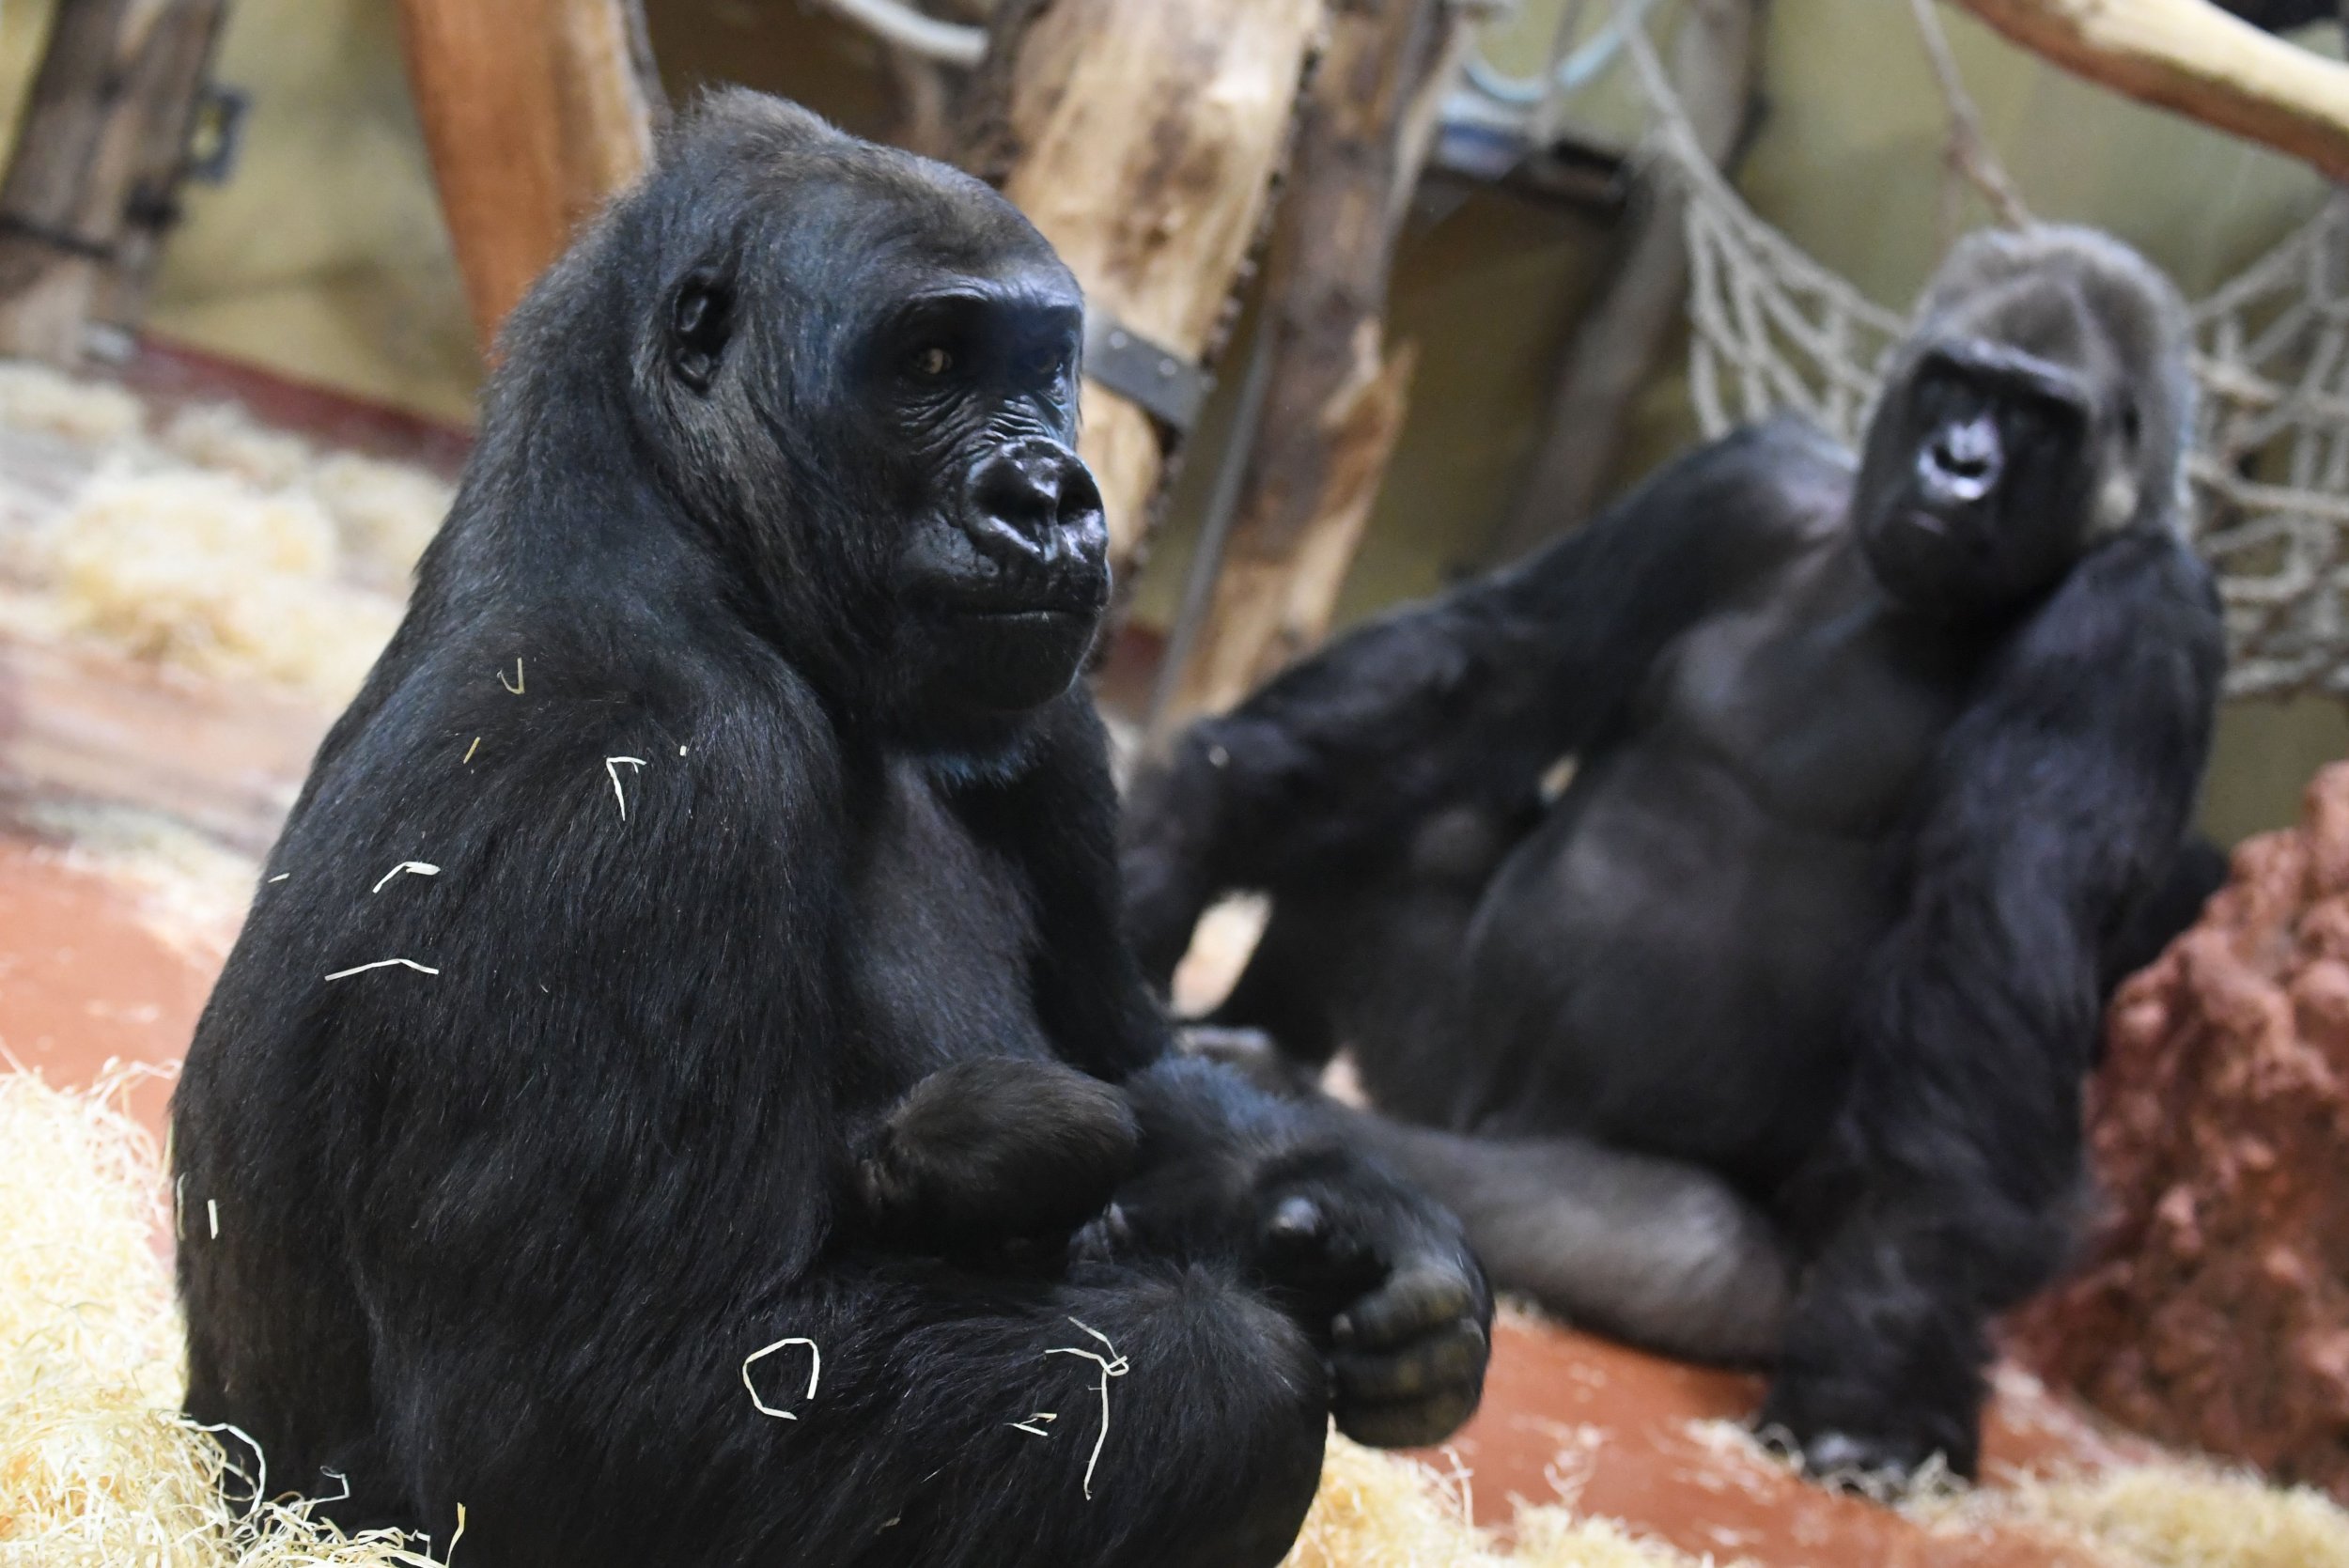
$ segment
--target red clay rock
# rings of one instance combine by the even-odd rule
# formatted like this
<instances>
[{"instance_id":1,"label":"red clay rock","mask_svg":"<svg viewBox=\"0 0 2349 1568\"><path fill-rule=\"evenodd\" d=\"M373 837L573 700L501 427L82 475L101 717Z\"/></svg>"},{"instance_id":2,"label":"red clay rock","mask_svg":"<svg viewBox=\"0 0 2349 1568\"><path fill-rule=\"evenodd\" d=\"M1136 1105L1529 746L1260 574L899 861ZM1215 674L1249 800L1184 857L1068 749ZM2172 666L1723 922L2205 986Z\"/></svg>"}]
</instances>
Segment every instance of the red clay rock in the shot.
<instances>
[{"instance_id":1,"label":"red clay rock","mask_svg":"<svg viewBox=\"0 0 2349 1568\"><path fill-rule=\"evenodd\" d=\"M2309 788L2303 827L2248 840L2235 853L2231 879L2196 925L2150 968L2123 984L2108 1017L2106 1062L2090 1093L2090 1146L2105 1205L2083 1269L2010 1325L2021 1358L2124 1423L2164 1439L2253 1462L2278 1478L2319 1485L2349 1502L2349 763L2322 771Z\"/></svg>"}]
</instances>

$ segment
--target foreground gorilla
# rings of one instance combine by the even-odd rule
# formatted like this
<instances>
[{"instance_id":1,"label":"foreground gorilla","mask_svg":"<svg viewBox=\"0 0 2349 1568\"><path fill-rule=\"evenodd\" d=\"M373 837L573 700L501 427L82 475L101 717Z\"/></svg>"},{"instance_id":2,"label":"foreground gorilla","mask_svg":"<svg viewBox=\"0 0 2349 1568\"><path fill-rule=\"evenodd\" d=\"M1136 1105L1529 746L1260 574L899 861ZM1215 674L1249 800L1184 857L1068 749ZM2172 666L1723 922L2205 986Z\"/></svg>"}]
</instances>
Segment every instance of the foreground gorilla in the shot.
<instances>
[{"instance_id":1,"label":"foreground gorilla","mask_svg":"<svg viewBox=\"0 0 2349 1568\"><path fill-rule=\"evenodd\" d=\"M941 166L854 141L775 100L721 97L535 292L509 330L474 461L397 638L323 747L196 1036L175 1108L193 1417L252 1434L277 1485L348 1495L335 1519L449 1532L464 1508L466 1554L503 1567L722 1563L1270 1565L1290 1543L1315 1486L1327 1421L1380 1444L1438 1439L1476 1403L1490 1303L1454 1221L1289 1106L1206 1063L1168 1058L1162 1022L1118 934L1112 802L1098 723L1074 678L1108 592L1099 497L1073 451L1078 291L1043 240L990 191Z\"/></svg>"},{"instance_id":2,"label":"foreground gorilla","mask_svg":"<svg viewBox=\"0 0 2349 1568\"><path fill-rule=\"evenodd\" d=\"M2145 953L2145 924L2192 918L2170 877L2209 743L2223 644L2212 582L2177 531L2188 405L2183 311L2171 288L2134 254L2089 232L1975 238L1952 256L1895 362L1859 460L1792 421L1745 430L1677 462L1602 519L1518 567L1370 625L1280 676L1231 715L1199 723L1137 788L1127 850L1129 922L1148 970L1164 981L1207 899L1230 887L1270 891L1271 923L1218 1022L1263 1029L1306 1064L1348 1045L1377 1107L1356 1129L1453 1203L1496 1280L1584 1320L1689 1355L1777 1359L1766 1410L1820 1467L1912 1467L1936 1452L1972 1468L1988 1317L2043 1281L2063 1256L2081 1174L2079 1096L2108 986ZM1553 801L1542 781L1564 755L1579 766Z\"/></svg>"}]
</instances>

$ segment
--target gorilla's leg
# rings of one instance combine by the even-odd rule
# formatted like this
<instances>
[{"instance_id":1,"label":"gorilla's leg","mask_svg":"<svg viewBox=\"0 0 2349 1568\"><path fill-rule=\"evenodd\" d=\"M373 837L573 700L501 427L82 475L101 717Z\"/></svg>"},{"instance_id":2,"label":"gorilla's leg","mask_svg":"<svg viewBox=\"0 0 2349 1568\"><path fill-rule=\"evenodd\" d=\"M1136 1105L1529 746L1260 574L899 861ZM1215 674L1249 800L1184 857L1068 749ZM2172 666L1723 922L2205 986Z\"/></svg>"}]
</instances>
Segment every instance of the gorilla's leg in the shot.
<instances>
[{"instance_id":1,"label":"gorilla's leg","mask_svg":"<svg viewBox=\"0 0 2349 1568\"><path fill-rule=\"evenodd\" d=\"M1328 1372L1308 1335L1222 1265L1080 1259L1065 1282L1006 1281L933 1262L890 1257L841 1263L761 1308L712 1301L709 1314L615 1346L570 1347L534 1340L535 1375L496 1374L518 1357L493 1322L451 1323L444 1343L397 1345L403 1405L382 1428L419 1527L445 1531L466 1504L466 1547L509 1568L679 1568L711 1562L811 1562L867 1568L990 1568L1012 1563L1095 1564L1099 1568L1273 1568L1290 1545L1316 1486L1330 1405ZM743 1358L768 1343L781 1348L747 1366Z\"/></svg>"},{"instance_id":2,"label":"gorilla's leg","mask_svg":"<svg viewBox=\"0 0 2349 1568\"><path fill-rule=\"evenodd\" d=\"M1741 1363L1767 1361L1777 1354L1793 1295L1793 1263L1771 1220L1711 1172L1678 1161L1626 1152L1574 1138L1483 1138L1413 1126L1374 1114L1344 1112L1354 1137L1439 1198L1461 1219L1497 1289L1529 1296L1551 1312L1678 1357Z\"/></svg>"}]
</instances>

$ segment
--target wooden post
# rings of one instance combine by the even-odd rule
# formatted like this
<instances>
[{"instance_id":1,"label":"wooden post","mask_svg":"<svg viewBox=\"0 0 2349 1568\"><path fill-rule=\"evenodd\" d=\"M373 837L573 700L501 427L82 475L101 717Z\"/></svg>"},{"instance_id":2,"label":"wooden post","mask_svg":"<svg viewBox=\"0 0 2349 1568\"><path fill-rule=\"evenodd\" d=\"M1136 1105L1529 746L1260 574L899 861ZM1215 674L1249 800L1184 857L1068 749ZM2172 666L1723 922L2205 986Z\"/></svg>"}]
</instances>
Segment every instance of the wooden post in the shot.
<instances>
[{"instance_id":1,"label":"wooden post","mask_svg":"<svg viewBox=\"0 0 2349 1568\"><path fill-rule=\"evenodd\" d=\"M2269 35L2201 0L1959 0L1968 11L2012 40L2092 81L2304 160L2335 181L2349 181L2349 67Z\"/></svg>"},{"instance_id":2,"label":"wooden post","mask_svg":"<svg viewBox=\"0 0 2349 1568\"><path fill-rule=\"evenodd\" d=\"M1404 202L1427 143L1417 109L1431 86L1439 85L1459 21L1447 0L1337 0L1329 42L1300 119L1293 177L1276 221L1263 330L1276 334L1265 411L1206 614L1190 646L1165 721L1230 706L1263 677L1324 636L1403 422L1413 356L1385 351L1382 327L1393 242Z\"/></svg>"},{"instance_id":3,"label":"wooden post","mask_svg":"<svg viewBox=\"0 0 2349 1568\"><path fill-rule=\"evenodd\" d=\"M645 49L640 0L400 0L402 37L413 93L479 341L487 351L507 312L568 242L576 227L650 163L655 126L667 111Z\"/></svg>"},{"instance_id":4,"label":"wooden post","mask_svg":"<svg viewBox=\"0 0 2349 1568\"><path fill-rule=\"evenodd\" d=\"M70 367L83 360L94 314L126 326L140 305L184 151L226 0L59 0L49 42L32 87L26 116L0 195L0 353L29 355Z\"/></svg>"},{"instance_id":5,"label":"wooden post","mask_svg":"<svg viewBox=\"0 0 2349 1568\"><path fill-rule=\"evenodd\" d=\"M968 167L999 184L1062 254L1095 304L1160 347L1203 365L1220 349L1287 139L1299 79L1322 21L1322 0L1005 0L993 26L988 54L966 98ZM1114 569L1129 573L1142 559L1150 518L1177 440L1139 406L1088 379L1083 390L1083 453L1104 493Z\"/></svg>"},{"instance_id":6,"label":"wooden post","mask_svg":"<svg viewBox=\"0 0 2349 1568\"><path fill-rule=\"evenodd\" d=\"M1654 370L1686 303L1688 264L1682 195L1666 181L1648 179L1606 287L1586 310L1571 340L1554 388L1542 439L1512 510L1495 532L1488 553L1496 560L1514 560L1590 518L1618 468L1632 400ZM1753 0L1693 0L1675 35L1671 74L1703 153L1718 165L1728 163L1750 118L1757 77L1760 26Z\"/></svg>"}]
</instances>

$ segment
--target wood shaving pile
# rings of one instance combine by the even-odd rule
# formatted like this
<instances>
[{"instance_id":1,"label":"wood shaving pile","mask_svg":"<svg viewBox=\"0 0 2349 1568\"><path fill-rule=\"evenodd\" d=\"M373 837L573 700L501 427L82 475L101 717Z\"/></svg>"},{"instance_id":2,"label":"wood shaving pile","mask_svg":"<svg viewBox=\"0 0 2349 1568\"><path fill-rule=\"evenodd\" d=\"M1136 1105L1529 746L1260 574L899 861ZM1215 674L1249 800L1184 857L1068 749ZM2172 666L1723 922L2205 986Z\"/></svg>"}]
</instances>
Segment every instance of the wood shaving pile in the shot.
<instances>
[{"instance_id":1,"label":"wood shaving pile","mask_svg":"<svg viewBox=\"0 0 2349 1568\"><path fill-rule=\"evenodd\" d=\"M125 389L108 383L82 381L38 364L0 361L0 425L50 434L91 445L135 439L145 427L145 411L136 397Z\"/></svg>"},{"instance_id":2,"label":"wood shaving pile","mask_svg":"<svg viewBox=\"0 0 2349 1568\"><path fill-rule=\"evenodd\" d=\"M0 621L22 633L88 640L132 658L221 680L260 679L338 706L351 695L397 623L414 562L447 511L452 489L428 472L345 453L319 454L299 438L262 427L229 405L184 408L151 437L138 400L118 387L80 381L31 365L0 364L0 436L40 448L0 467L39 475L42 493L0 496L0 511L26 524L8 540L8 564L18 589L0 602ZM45 493L64 474L62 498Z\"/></svg>"},{"instance_id":3,"label":"wood shaving pile","mask_svg":"<svg viewBox=\"0 0 2349 1568\"><path fill-rule=\"evenodd\" d=\"M430 1568L431 1559L381 1535L352 1541L281 1501L238 1518L221 1498L221 1476L241 1496L255 1472L255 1456L238 1438L195 1430L177 1411L184 1383L179 1326L157 1237L169 1234L169 1195L151 1140L111 1103L117 1082L87 1094L54 1091L30 1073L0 1074L0 1566L34 1568Z\"/></svg>"},{"instance_id":4,"label":"wood shaving pile","mask_svg":"<svg viewBox=\"0 0 2349 1568\"><path fill-rule=\"evenodd\" d=\"M1697 1568L1704 1561L1660 1544L1640 1540L1613 1520L1578 1515L1563 1506L1519 1507L1514 1552L1469 1522L1466 1498L1456 1482L1422 1464L1355 1444L1332 1433L1327 1451L1320 1487L1297 1545L1283 1562L1283 1568Z\"/></svg>"},{"instance_id":5,"label":"wood shaving pile","mask_svg":"<svg viewBox=\"0 0 2349 1568\"><path fill-rule=\"evenodd\" d=\"M2327 1497L2311 1489L2273 1487L2248 1472L2176 1460L2053 1480L2021 1480L2009 1486L1961 1491L1908 1506L1907 1513L1942 1533L1970 1533L1985 1526L2028 1527L2073 1542L2116 1568L2349 1568L2349 1516Z\"/></svg>"}]
</instances>

